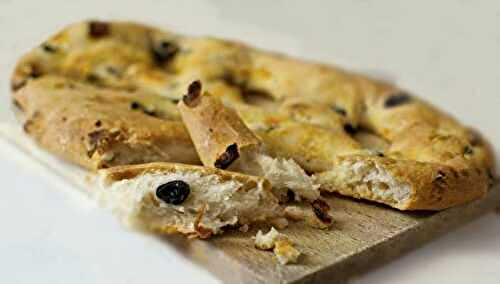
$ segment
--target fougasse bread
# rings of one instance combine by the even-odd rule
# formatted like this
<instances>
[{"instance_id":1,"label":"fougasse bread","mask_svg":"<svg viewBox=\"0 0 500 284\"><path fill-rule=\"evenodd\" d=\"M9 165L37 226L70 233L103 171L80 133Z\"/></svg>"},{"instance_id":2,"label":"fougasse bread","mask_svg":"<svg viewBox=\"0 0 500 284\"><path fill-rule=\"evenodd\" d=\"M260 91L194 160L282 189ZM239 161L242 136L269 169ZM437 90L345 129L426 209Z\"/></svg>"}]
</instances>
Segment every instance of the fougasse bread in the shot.
<instances>
[{"instance_id":1,"label":"fougasse bread","mask_svg":"<svg viewBox=\"0 0 500 284\"><path fill-rule=\"evenodd\" d=\"M156 161L198 163L195 149L175 107L192 81L200 80L207 92L235 110L244 123L262 142L270 156L292 159L309 174L313 175L321 190L382 203L401 210L440 210L481 198L487 192L494 168L491 146L481 136L449 115L397 86L343 70L337 67L302 60L250 47L244 44L210 37L190 37L131 22L84 21L69 26L47 40L22 57L15 69L11 83L14 98L25 114L25 129L41 146L62 157L90 168ZM109 145L106 152L128 153L135 158L113 158L104 154L103 158L89 158L82 141L89 133L92 123L96 128L101 103L111 121L119 117L123 122L123 127L132 127L142 134L119 141L134 141L151 147L133 147L126 143L107 143L110 138L96 144ZM57 92L58 96L68 96L67 100L53 100L50 107L42 107L35 97L46 92L43 85L47 77L55 77L85 85L75 98L75 108L84 110L86 105L96 110L83 128L77 123L61 123L82 115L68 105L72 98L71 85L63 84ZM138 103L118 111L118 105L105 99L108 94L112 97L134 97ZM154 111L141 102L141 98L149 98ZM82 98L95 94L94 90L100 90L93 100ZM53 119L49 113L51 108L59 110ZM49 130L50 125L59 120L57 128ZM63 139L57 139L47 136L48 132ZM161 114L147 119L148 113ZM67 106L72 109L63 118ZM61 148L54 143L66 143Z\"/></svg>"}]
</instances>

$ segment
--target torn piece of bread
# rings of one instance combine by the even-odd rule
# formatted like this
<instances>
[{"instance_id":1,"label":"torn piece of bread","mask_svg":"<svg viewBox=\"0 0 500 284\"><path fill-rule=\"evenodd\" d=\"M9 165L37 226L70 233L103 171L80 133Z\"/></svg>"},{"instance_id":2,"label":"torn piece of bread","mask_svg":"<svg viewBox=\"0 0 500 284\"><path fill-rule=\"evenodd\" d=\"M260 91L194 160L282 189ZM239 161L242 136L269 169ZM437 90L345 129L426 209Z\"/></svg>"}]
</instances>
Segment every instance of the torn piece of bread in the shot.
<instances>
[{"instance_id":1,"label":"torn piece of bread","mask_svg":"<svg viewBox=\"0 0 500 284\"><path fill-rule=\"evenodd\" d=\"M178 232L192 236L204 238L220 233L225 226L249 224L253 222L264 221L281 216L282 210L272 192L269 182L263 178L206 167L167 163L152 163L148 164L125 166L120 166L98 171L99 186L95 194L98 201L104 206L112 209L124 223L136 228L156 231L162 233Z\"/></svg>"},{"instance_id":2,"label":"torn piece of bread","mask_svg":"<svg viewBox=\"0 0 500 284\"><path fill-rule=\"evenodd\" d=\"M468 169L456 170L454 168L442 165L403 160L394 160L381 157L350 156L339 158L335 167L328 171L316 175L317 180L321 183L323 189L327 191L338 192L344 195L371 200L389 205L402 210L417 208L431 210L442 209L462 203L464 199L471 200L479 198L486 193L487 187L477 181L487 174L482 171L472 171Z\"/></svg>"},{"instance_id":3,"label":"torn piece of bread","mask_svg":"<svg viewBox=\"0 0 500 284\"><path fill-rule=\"evenodd\" d=\"M279 233L273 226L268 233L264 234L259 230L255 238L255 247L262 250L268 250L272 249L277 259L280 263L284 265L290 263L296 263L301 253L294 247L292 242L283 234Z\"/></svg>"},{"instance_id":4,"label":"torn piece of bread","mask_svg":"<svg viewBox=\"0 0 500 284\"><path fill-rule=\"evenodd\" d=\"M298 259L301 254L299 250L298 250L294 247L292 242L288 239L281 239L276 242L273 251L281 265L285 265L291 263L297 263Z\"/></svg>"},{"instance_id":5,"label":"torn piece of bread","mask_svg":"<svg viewBox=\"0 0 500 284\"><path fill-rule=\"evenodd\" d=\"M217 98L206 92L202 94L200 81L195 81L188 87L188 92L178 104L181 116L192 139L196 149L204 165L224 169L228 168L233 170L264 177L270 181L274 191L281 200L286 200L289 195L288 190L292 191L296 200L303 198L312 202L320 197L319 188L297 163L290 159L274 158L265 154L264 147L261 142L245 124L234 110L227 107Z\"/></svg>"},{"instance_id":6,"label":"torn piece of bread","mask_svg":"<svg viewBox=\"0 0 500 284\"><path fill-rule=\"evenodd\" d=\"M265 234L260 230L257 233L255 237L255 246L259 249L264 250L268 250L274 248L275 244L275 242L280 238L284 236L278 232L273 226L269 231L269 232Z\"/></svg>"}]
</instances>

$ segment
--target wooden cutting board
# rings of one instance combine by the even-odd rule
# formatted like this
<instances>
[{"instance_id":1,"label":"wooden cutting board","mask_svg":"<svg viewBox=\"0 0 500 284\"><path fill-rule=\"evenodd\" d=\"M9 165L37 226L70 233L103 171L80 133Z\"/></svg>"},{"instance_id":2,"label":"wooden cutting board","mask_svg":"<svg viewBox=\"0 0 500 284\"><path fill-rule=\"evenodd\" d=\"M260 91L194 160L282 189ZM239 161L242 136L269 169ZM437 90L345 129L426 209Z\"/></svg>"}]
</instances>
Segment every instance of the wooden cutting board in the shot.
<instances>
[{"instance_id":1,"label":"wooden cutting board","mask_svg":"<svg viewBox=\"0 0 500 284\"><path fill-rule=\"evenodd\" d=\"M300 224L292 224L286 229L281 231L289 236L304 254L297 265L279 265L271 252L255 250L252 239L258 227L245 233L234 230L208 240L186 240L183 236L174 235L160 238L177 248L179 252L212 272L225 283L344 283L352 276L356 276L386 262L483 214L500 206L500 181L496 181L485 198L465 205L438 212L405 213L378 204L341 197L337 195L324 196L332 208L332 215L335 221L333 228L327 231L309 228ZM0 125L0 142L5 141L2 147L14 146L29 162L39 161L40 173L45 172L55 175L65 188L69 184L81 189L88 185L84 180L88 173L57 159L41 150L15 125Z\"/></svg>"},{"instance_id":2,"label":"wooden cutting board","mask_svg":"<svg viewBox=\"0 0 500 284\"><path fill-rule=\"evenodd\" d=\"M475 218L488 211L500 206L500 183L496 182L484 199L440 212L405 213L372 203L355 200L334 195L326 197L332 208L335 225L331 230L325 231L292 224L289 228L283 230L297 245L304 254L298 265L278 265L272 253L255 249L251 237L255 235L256 228L246 233L235 231L207 241L199 240L189 240L176 236L166 237L169 243L174 243L181 253L205 267L226 283L344 283L352 276L358 275L386 262Z\"/></svg>"}]
</instances>

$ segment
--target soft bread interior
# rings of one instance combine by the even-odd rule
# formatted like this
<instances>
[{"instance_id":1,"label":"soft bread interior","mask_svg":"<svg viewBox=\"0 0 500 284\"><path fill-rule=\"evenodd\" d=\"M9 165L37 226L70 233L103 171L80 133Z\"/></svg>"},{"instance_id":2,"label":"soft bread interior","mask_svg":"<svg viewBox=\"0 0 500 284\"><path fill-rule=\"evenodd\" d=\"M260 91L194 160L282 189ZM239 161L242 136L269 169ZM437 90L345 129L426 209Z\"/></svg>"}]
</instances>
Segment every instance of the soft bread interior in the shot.
<instances>
[{"instance_id":1,"label":"soft bread interior","mask_svg":"<svg viewBox=\"0 0 500 284\"><path fill-rule=\"evenodd\" d=\"M232 179L222 180L217 174L205 174L194 171L182 171L166 172L156 171L144 173L129 179L111 180L104 170L99 177L99 189L96 195L97 200L103 205L112 209L124 223L133 227L166 232L174 230L182 233L200 235L200 228L212 234L220 233L222 228L228 225L245 224L266 219L279 214L280 210L274 196L266 189L263 181L254 183L254 187L248 188L248 184ZM174 180L182 180L190 186L190 193L186 200L180 205L168 204L156 196L156 189L161 185Z\"/></svg>"},{"instance_id":2,"label":"soft bread interior","mask_svg":"<svg viewBox=\"0 0 500 284\"><path fill-rule=\"evenodd\" d=\"M332 170L321 173L316 176L317 180L323 186L325 190L338 192L342 194L358 198L365 198L393 206L397 208L404 207L411 197L411 185L407 183L399 181L388 171L381 165L372 160L343 160L336 165Z\"/></svg>"},{"instance_id":3,"label":"soft bread interior","mask_svg":"<svg viewBox=\"0 0 500 284\"><path fill-rule=\"evenodd\" d=\"M296 200L299 201L303 198L310 201L314 201L320 197L319 185L315 184L312 178L306 174L304 170L292 159L279 158L275 158L259 152L243 152L240 158L235 164L234 168L245 173L264 177L269 180L273 188L275 195L282 200L286 198L289 189L293 192Z\"/></svg>"}]
</instances>

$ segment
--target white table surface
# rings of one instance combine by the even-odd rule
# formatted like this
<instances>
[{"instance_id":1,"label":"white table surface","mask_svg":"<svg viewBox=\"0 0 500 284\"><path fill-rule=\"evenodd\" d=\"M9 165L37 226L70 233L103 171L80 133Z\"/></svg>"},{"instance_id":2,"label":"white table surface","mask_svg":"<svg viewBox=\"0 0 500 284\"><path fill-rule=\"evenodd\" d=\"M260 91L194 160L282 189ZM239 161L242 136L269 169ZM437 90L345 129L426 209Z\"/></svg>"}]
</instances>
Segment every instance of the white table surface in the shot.
<instances>
[{"instance_id":1,"label":"white table surface","mask_svg":"<svg viewBox=\"0 0 500 284\"><path fill-rule=\"evenodd\" d=\"M272 49L307 58L333 63L392 81L447 110L466 123L478 127L495 145L498 154L500 142L500 1L346 1L342 4L328 4L334 1L183 1L145 0L130 4L101 0L73 1L26 1L0 0L0 118L4 121L10 119L8 91L8 78L17 58L22 54L65 25L86 18L127 19L145 22L191 34L207 34L239 39L264 48ZM16 152L3 147L0 151L0 171L2 196L0 200L0 283L218 283L217 279L201 268L192 263L171 245L154 237L128 231L120 226L109 214L75 198L70 189L56 190L55 181L39 176L40 169L17 157ZM500 216L492 213L389 264L354 280L359 283L500 283Z\"/></svg>"}]
</instances>

